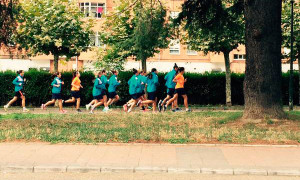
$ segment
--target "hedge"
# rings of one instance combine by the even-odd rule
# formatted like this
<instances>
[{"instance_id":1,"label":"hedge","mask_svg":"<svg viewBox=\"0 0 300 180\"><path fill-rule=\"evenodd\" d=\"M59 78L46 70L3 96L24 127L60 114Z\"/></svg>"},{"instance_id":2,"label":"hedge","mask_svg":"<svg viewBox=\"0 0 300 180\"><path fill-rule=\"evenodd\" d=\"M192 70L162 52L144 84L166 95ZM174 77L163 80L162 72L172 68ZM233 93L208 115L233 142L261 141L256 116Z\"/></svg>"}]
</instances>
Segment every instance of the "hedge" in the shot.
<instances>
[{"instance_id":1,"label":"hedge","mask_svg":"<svg viewBox=\"0 0 300 180\"><path fill-rule=\"evenodd\" d=\"M225 73L206 73L202 74L192 73L186 73L185 76L188 80L185 86L189 97L189 104L206 105L210 105L225 104ZM53 77L50 73L36 70L32 70L25 73L25 77L27 82L24 89L28 105L37 106L51 99L51 84ZM16 77L16 73L11 71L4 72L0 72L0 104L3 105L7 103L14 95L14 87L12 83L13 79ZM243 86L244 74L238 74L232 73L232 103L235 105L244 105ZM82 101L82 105L88 103L92 98L92 92L94 76L92 72L82 72L81 77L83 88L81 92ZM119 105L127 101L129 98L127 81L132 76L132 72L120 72L118 79L121 80L121 84L117 89L121 99ZM68 99L70 97L71 81L72 77L71 72L64 72L62 75L62 79L65 83L62 92L64 99ZM289 77L289 73L284 73L282 82L283 103L288 105L288 97ZM166 90L164 78L165 73L159 73L159 79L160 85L158 88L158 98L160 99L166 97ZM295 75L294 81L295 85L294 102L298 103L298 75Z\"/></svg>"}]
</instances>

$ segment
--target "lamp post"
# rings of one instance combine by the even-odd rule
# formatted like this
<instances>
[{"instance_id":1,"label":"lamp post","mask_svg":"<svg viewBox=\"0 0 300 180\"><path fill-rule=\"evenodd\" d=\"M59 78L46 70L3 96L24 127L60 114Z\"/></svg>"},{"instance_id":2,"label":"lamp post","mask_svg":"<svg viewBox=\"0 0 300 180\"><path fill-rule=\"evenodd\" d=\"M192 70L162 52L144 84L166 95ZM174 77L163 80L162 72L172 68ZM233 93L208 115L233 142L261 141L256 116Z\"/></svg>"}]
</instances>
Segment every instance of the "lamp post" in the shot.
<instances>
[{"instance_id":1,"label":"lamp post","mask_svg":"<svg viewBox=\"0 0 300 180\"><path fill-rule=\"evenodd\" d=\"M293 40L294 42L293 35L293 29L294 13L294 0L291 0L291 44L290 61L290 69L289 86L289 111L292 111L293 109L293 60L294 62L293 57Z\"/></svg>"}]
</instances>

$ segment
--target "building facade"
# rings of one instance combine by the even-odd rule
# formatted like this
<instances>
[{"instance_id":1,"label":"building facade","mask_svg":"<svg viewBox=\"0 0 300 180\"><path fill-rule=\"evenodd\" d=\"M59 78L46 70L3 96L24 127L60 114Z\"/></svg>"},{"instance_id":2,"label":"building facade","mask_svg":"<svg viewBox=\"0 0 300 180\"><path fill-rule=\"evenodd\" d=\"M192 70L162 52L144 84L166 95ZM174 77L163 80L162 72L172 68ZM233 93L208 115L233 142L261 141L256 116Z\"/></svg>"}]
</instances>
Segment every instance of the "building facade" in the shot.
<instances>
[{"instance_id":1,"label":"building facade","mask_svg":"<svg viewBox=\"0 0 300 180\"><path fill-rule=\"evenodd\" d=\"M187 71L192 72L201 72L199 73L215 71L219 72L225 70L224 58L222 53L218 54L212 53L205 54L202 52L197 52L189 49L187 45L180 44L179 40L172 40L168 49L160 49L160 52L153 57L147 60L147 66L148 70L154 67L163 72L169 71L175 63L186 68ZM1 48L0 53L0 72L8 69L13 70L17 70L21 69L26 70L33 68L48 70L53 70L53 56L40 55L38 56L27 58L25 52L10 52L5 48ZM101 46L99 32L104 21L103 15L106 13L111 12L116 4L114 4L114 0L78 0L78 4L82 12L87 16L91 16L95 18L95 24L93 28L95 34L91 35L91 49L96 49ZM80 57L75 57L68 61L67 61L62 57L59 62L59 71L68 71L76 69L93 70L93 64L96 60L96 51L90 50L90 51L81 53ZM241 45L230 53L231 71L241 73L245 71L245 45ZM169 16L175 18L181 10L181 7L185 0L164 0ZM125 66L126 70L134 68L141 69L141 63L137 61L128 60ZM288 64L283 64L283 70L284 72L288 70L289 66Z\"/></svg>"}]
</instances>

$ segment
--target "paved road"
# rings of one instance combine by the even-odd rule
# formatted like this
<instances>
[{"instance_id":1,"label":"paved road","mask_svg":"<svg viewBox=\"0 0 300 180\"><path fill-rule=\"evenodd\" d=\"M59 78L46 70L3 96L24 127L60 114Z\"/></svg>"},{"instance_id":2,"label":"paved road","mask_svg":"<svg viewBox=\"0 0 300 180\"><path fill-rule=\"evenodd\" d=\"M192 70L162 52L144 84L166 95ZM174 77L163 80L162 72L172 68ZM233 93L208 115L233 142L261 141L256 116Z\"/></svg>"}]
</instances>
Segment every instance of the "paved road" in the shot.
<instances>
[{"instance_id":1,"label":"paved road","mask_svg":"<svg viewBox=\"0 0 300 180\"><path fill-rule=\"evenodd\" d=\"M88 145L81 144L77 145L65 144L59 144L53 145L46 143L0 143L0 171L6 172L13 171L38 172L50 171L71 172L80 172L85 171L92 172L169 172L167 173L180 172L218 174L242 174L246 172L251 174L266 175L288 175L295 174L300 175L300 146L262 146L264 147L250 146L222 145L214 146L200 145L138 144L110 144Z\"/></svg>"},{"instance_id":2,"label":"paved road","mask_svg":"<svg viewBox=\"0 0 300 180\"><path fill-rule=\"evenodd\" d=\"M3 180L299 180L300 177L295 177L273 176L238 176L220 175L216 175L184 174L173 174L157 173L153 174L145 173L147 174L141 173L108 173L104 174L82 173L81 174L75 173L18 173L16 174L0 174L0 179Z\"/></svg>"}]
</instances>

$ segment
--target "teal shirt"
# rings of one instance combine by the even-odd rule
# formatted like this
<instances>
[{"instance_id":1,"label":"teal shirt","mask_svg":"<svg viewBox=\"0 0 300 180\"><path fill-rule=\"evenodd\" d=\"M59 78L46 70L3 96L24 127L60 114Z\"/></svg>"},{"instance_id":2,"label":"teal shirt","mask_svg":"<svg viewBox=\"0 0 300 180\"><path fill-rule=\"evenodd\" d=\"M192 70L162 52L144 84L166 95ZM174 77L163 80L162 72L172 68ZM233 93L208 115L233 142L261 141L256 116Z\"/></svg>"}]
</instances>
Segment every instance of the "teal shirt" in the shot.
<instances>
[{"instance_id":1,"label":"teal shirt","mask_svg":"<svg viewBox=\"0 0 300 180\"><path fill-rule=\"evenodd\" d=\"M112 75L109 80L109 81L108 85L109 83L108 92L116 92L116 87L120 85L120 84L117 79L116 75Z\"/></svg>"},{"instance_id":2,"label":"teal shirt","mask_svg":"<svg viewBox=\"0 0 300 180\"><path fill-rule=\"evenodd\" d=\"M155 81L154 82L156 85L157 87L159 84L158 75L156 73L152 72L153 77L151 78Z\"/></svg>"},{"instance_id":3,"label":"teal shirt","mask_svg":"<svg viewBox=\"0 0 300 180\"><path fill-rule=\"evenodd\" d=\"M140 83L138 82L140 82L138 76L134 75L133 75L128 82L129 88L129 94L132 95L138 93L137 89Z\"/></svg>"},{"instance_id":4,"label":"teal shirt","mask_svg":"<svg viewBox=\"0 0 300 180\"><path fill-rule=\"evenodd\" d=\"M147 77L146 76L138 75L139 81L139 85L137 89L137 93L141 93L145 90L145 86L147 81Z\"/></svg>"},{"instance_id":5,"label":"teal shirt","mask_svg":"<svg viewBox=\"0 0 300 180\"><path fill-rule=\"evenodd\" d=\"M96 78L95 82L94 83L93 92L93 96L97 96L101 95L103 87L103 85L101 84L103 84L101 80L99 79L101 78Z\"/></svg>"},{"instance_id":6,"label":"teal shirt","mask_svg":"<svg viewBox=\"0 0 300 180\"><path fill-rule=\"evenodd\" d=\"M19 75L13 80L13 84L15 85L15 92L17 92L23 89L24 81L23 77Z\"/></svg>"},{"instance_id":7,"label":"teal shirt","mask_svg":"<svg viewBox=\"0 0 300 180\"><path fill-rule=\"evenodd\" d=\"M174 69L168 73L165 77L164 80L165 78L166 82L165 84L167 88L173 88L174 89L176 85L175 81L174 83L173 81L175 77L176 73L176 72Z\"/></svg>"},{"instance_id":8,"label":"teal shirt","mask_svg":"<svg viewBox=\"0 0 300 180\"><path fill-rule=\"evenodd\" d=\"M107 77L104 75L103 74L100 78L100 79L102 83L102 89L105 90L106 88L106 86L108 83Z\"/></svg>"},{"instance_id":9,"label":"teal shirt","mask_svg":"<svg viewBox=\"0 0 300 180\"><path fill-rule=\"evenodd\" d=\"M155 92L157 89L158 83L156 79L152 77L152 79L147 78L147 83L146 81L147 85L147 91L148 93Z\"/></svg>"},{"instance_id":10,"label":"teal shirt","mask_svg":"<svg viewBox=\"0 0 300 180\"><path fill-rule=\"evenodd\" d=\"M55 77L52 83L51 82L52 89L52 93L56 94L60 94L61 92L61 90L62 82L60 78L56 77L56 79ZM55 85L59 85L59 87L53 86Z\"/></svg>"}]
</instances>

